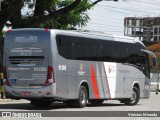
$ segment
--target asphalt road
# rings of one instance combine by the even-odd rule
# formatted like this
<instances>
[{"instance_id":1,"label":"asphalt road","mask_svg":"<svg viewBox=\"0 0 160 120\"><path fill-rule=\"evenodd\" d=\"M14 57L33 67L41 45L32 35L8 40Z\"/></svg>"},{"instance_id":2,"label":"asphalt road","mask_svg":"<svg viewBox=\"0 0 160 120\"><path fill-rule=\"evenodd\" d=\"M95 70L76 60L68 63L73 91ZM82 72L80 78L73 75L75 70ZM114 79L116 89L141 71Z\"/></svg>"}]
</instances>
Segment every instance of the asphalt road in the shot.
<instances>
[{"instance_id":1,"label":"asphalt road","mask_svg":"<svg viewBox=\"0 0 160 120\"><path fill-rule=\"evenodd\" d=\"M66 105L62 103L54 103L48 108L36 108L31 105L29 101L25 100L12 101L0 102L0 111L30 111L28 112L35 110L33 111L41 112L42 110L44 111L48 111L52 113L52 111L87 111L107 111L105 112L113 111L114 114L114 111L152 111L160 111L160 93L157 95L154 94L156 93L151 93L151 95L149 99L141 99L137 105L133 106L127 106L123 104L116 100L110 100L106 101L100 106L95 106L89 105L86 107L81 109L79 108L75 108L69 107ZM159 120L160 118L156 117L126 117L117 117L113 115L113 117L109 117L109 119L118 120L122 120L126 119L131 120L140 119L151 120L149 119L155 120ZM96 117L99 120L106 120L106 118L104 117L98 117L99 116L92 118L92 119L93 120L97 120ZM91 119L90 116L89 118L85 117L81 118L82 117L76 117L76 118L76 120L78 119L87 120ZM63 119L65 118L55 117L54 118L54 120L58 120ZM36 120L41 120L39 119L46 120L46 119L46 118L34 118ZM75 118L72 118L68 117L64 119L66 119L70 120L71 119L75 119ZM21 118L14 118L12 119L19 120L23 118ZM51 118L48 118L47 119L52 119L53 120L53 118L49 117ZM0 118L0 120L2 119L6 119L4 118ZM25 119L27 119L26 117ZM96 115L96 112L95 113ZM107 118L108 120L108 117Z\"/></svg>"}]
</instances>

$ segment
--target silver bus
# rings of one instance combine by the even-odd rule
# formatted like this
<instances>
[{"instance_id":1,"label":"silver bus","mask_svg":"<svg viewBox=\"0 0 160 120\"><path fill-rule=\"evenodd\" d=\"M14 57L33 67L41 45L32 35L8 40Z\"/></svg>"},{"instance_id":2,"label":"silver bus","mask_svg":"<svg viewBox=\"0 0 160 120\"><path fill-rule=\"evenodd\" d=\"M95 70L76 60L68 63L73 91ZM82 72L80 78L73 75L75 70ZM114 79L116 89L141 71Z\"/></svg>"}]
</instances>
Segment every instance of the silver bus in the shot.
<instances>
[{"instance_id":1,"label":"silver bus","mask_svg":"<svg viewBox=\"0 0 160 120\"><path fill-rule=\"evenodd\" d=\"M117 100L127 105L136 105L139 101L140 98L149 98L150 92L150 68L148 56L149 55L155 56L152 52L146 50L145 46L140 41L133 38L116 36L106 34L77 31L70 31L46 29L17 29L8 31L4 41L4 63L3 68L5 92L6 97L12 99L26 99L30 101L33 106L49 106L51 102L62 101L67 104L79 107L85 107L88 102L94 105L98 105L102 104L104 100L110 100L112 99Z\"/></svg>"}]
</instances>

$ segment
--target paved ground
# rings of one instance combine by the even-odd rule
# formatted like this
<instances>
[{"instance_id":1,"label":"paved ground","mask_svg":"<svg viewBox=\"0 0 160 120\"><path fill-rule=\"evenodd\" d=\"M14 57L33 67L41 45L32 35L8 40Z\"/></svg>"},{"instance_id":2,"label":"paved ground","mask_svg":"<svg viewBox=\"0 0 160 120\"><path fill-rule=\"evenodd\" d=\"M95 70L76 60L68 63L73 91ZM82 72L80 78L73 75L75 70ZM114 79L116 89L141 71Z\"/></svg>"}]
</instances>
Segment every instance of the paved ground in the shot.
<instances>
[{"instance_id":1,"label":"paved ground","mask_svg":"<svg viewBox=\"0 0 160 120\"><path fill-rule=\"evenodd\" d=\"M139 105L133 106L127 106L123 104L120 104L120 102L116 100L111 100L105 101L103 105L99 106L93 106L89 105L86 107L81 109L79 108L70 108L64 104L60 103L54 103L48 108L34 108L34 107L30 105L30 102L26 100L22 100L16 101L8 100L4 102L1 101L0 104L0 111L30 111L35 110L38 112L43 111L41 110L48 111L71 111L92 111L113 111L114 114L114 111L160 111L160 93L157 95L154 94L156 93L151 93L151 95L149 99L141 99L138 104ZM132 117L130 118L124 118L129 120L141 119L150 120L150 119L155 120L159 120L160 118L152 117L147 117L143 118L139 117ZM77 120L78 119L87 120L91 119L94 120L98 119L96 117L92 118L87 118L83 117L83 118L76 117ZM112 117L108 119L118 120L125 119L121 117ZM60 120L65 119L63 118L57 117L59 118L54 117L55 120ZM98 117L99 120L106 120L106 118L104 117ZM15 120L20 120L20 118L15 118ZM35 120L39 120L39 118L34 118ZM44 120L44 119L46 120L46 118L42 118L40 119ZM66 119L70 120L71 118L65 118ZM53 118L47 118L48 119L53 119ZM75 119L76 118L72 118L73 119Z\"/></svg>"}]
</instances>

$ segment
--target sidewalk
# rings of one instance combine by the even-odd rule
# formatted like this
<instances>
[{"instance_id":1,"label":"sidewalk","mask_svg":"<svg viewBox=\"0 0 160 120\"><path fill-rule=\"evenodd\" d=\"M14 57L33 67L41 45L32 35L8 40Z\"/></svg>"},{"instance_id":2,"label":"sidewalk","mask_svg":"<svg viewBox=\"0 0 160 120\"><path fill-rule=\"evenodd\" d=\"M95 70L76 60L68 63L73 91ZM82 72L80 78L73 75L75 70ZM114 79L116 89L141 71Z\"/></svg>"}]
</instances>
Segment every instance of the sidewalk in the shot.
<instances>
[{"instance_id":1,"label":"sidewalk","mask_svg":"<svg viewBox=\"0 0 160 120\"><path fill-rule=\"evenodd\" d=\"M15 100L9 99L0 99L0 103L3 102L8 102L13 101Z\"/></svg>"},{"instance_id":2,"label":"sidewalk","mask_svg":"<svg viewBox=\"0 0 160 120\"><path fill-rule=\"evenodd\" d=\"M0 104L2 102L6 102L15 101L11 99L6 99L5 96L2 100L1 97L1 93L0 95Z\"/></svg>"}]
</instances>

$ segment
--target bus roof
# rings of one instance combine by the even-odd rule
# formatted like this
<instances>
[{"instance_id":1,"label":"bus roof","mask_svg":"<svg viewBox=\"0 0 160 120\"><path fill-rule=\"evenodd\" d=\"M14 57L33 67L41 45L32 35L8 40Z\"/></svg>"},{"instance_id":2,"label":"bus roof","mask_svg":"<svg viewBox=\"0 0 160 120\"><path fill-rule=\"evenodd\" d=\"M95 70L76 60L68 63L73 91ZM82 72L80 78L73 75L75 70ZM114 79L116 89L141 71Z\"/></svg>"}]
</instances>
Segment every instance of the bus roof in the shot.
<instances>
[{"instance_id":1,"label":"bus roof","mask_svg":"<svg viewBox=\"0 0 160 120\"><path fill-rule=\"evenodd\" d=\"M92 38L97 39L95 38L106 40L110 39L109 40L124 42L129 43L133 43L137 42L144 46L145 48L145 46L141 41L136 38L124 36L119 36L110 34L103 32L97 31L81 30L66 30L52 29L48 29L50 30L48 31L54 32L54 34L72 35L73 36L82 36L88 38ZM48 30L47 27L45 30L45 28L20 28L18 29L14 29L11 31L26 31L31 30L42 31L46 31L46 29Z\"/></svg>"},{"instance_id":2,"label":"bus roof","mask_svg":"<svg viewBox=\"0 0 160 120\"><path fill-rule=\"evenodd\" d=\"M139 39L131 37L123 36L114 35L101 32L91 32L85 31L87 32L83 31L67 30L54 30L52 31L56 32L56 34L70 35L75 36L81 36L89 38L95 38L93 39L100 38L98 39L108 40L108 39L110 40L129 43L134 43L138 42L139 43L145 47L145 46Z\"/></svg>"}]
</instances>

